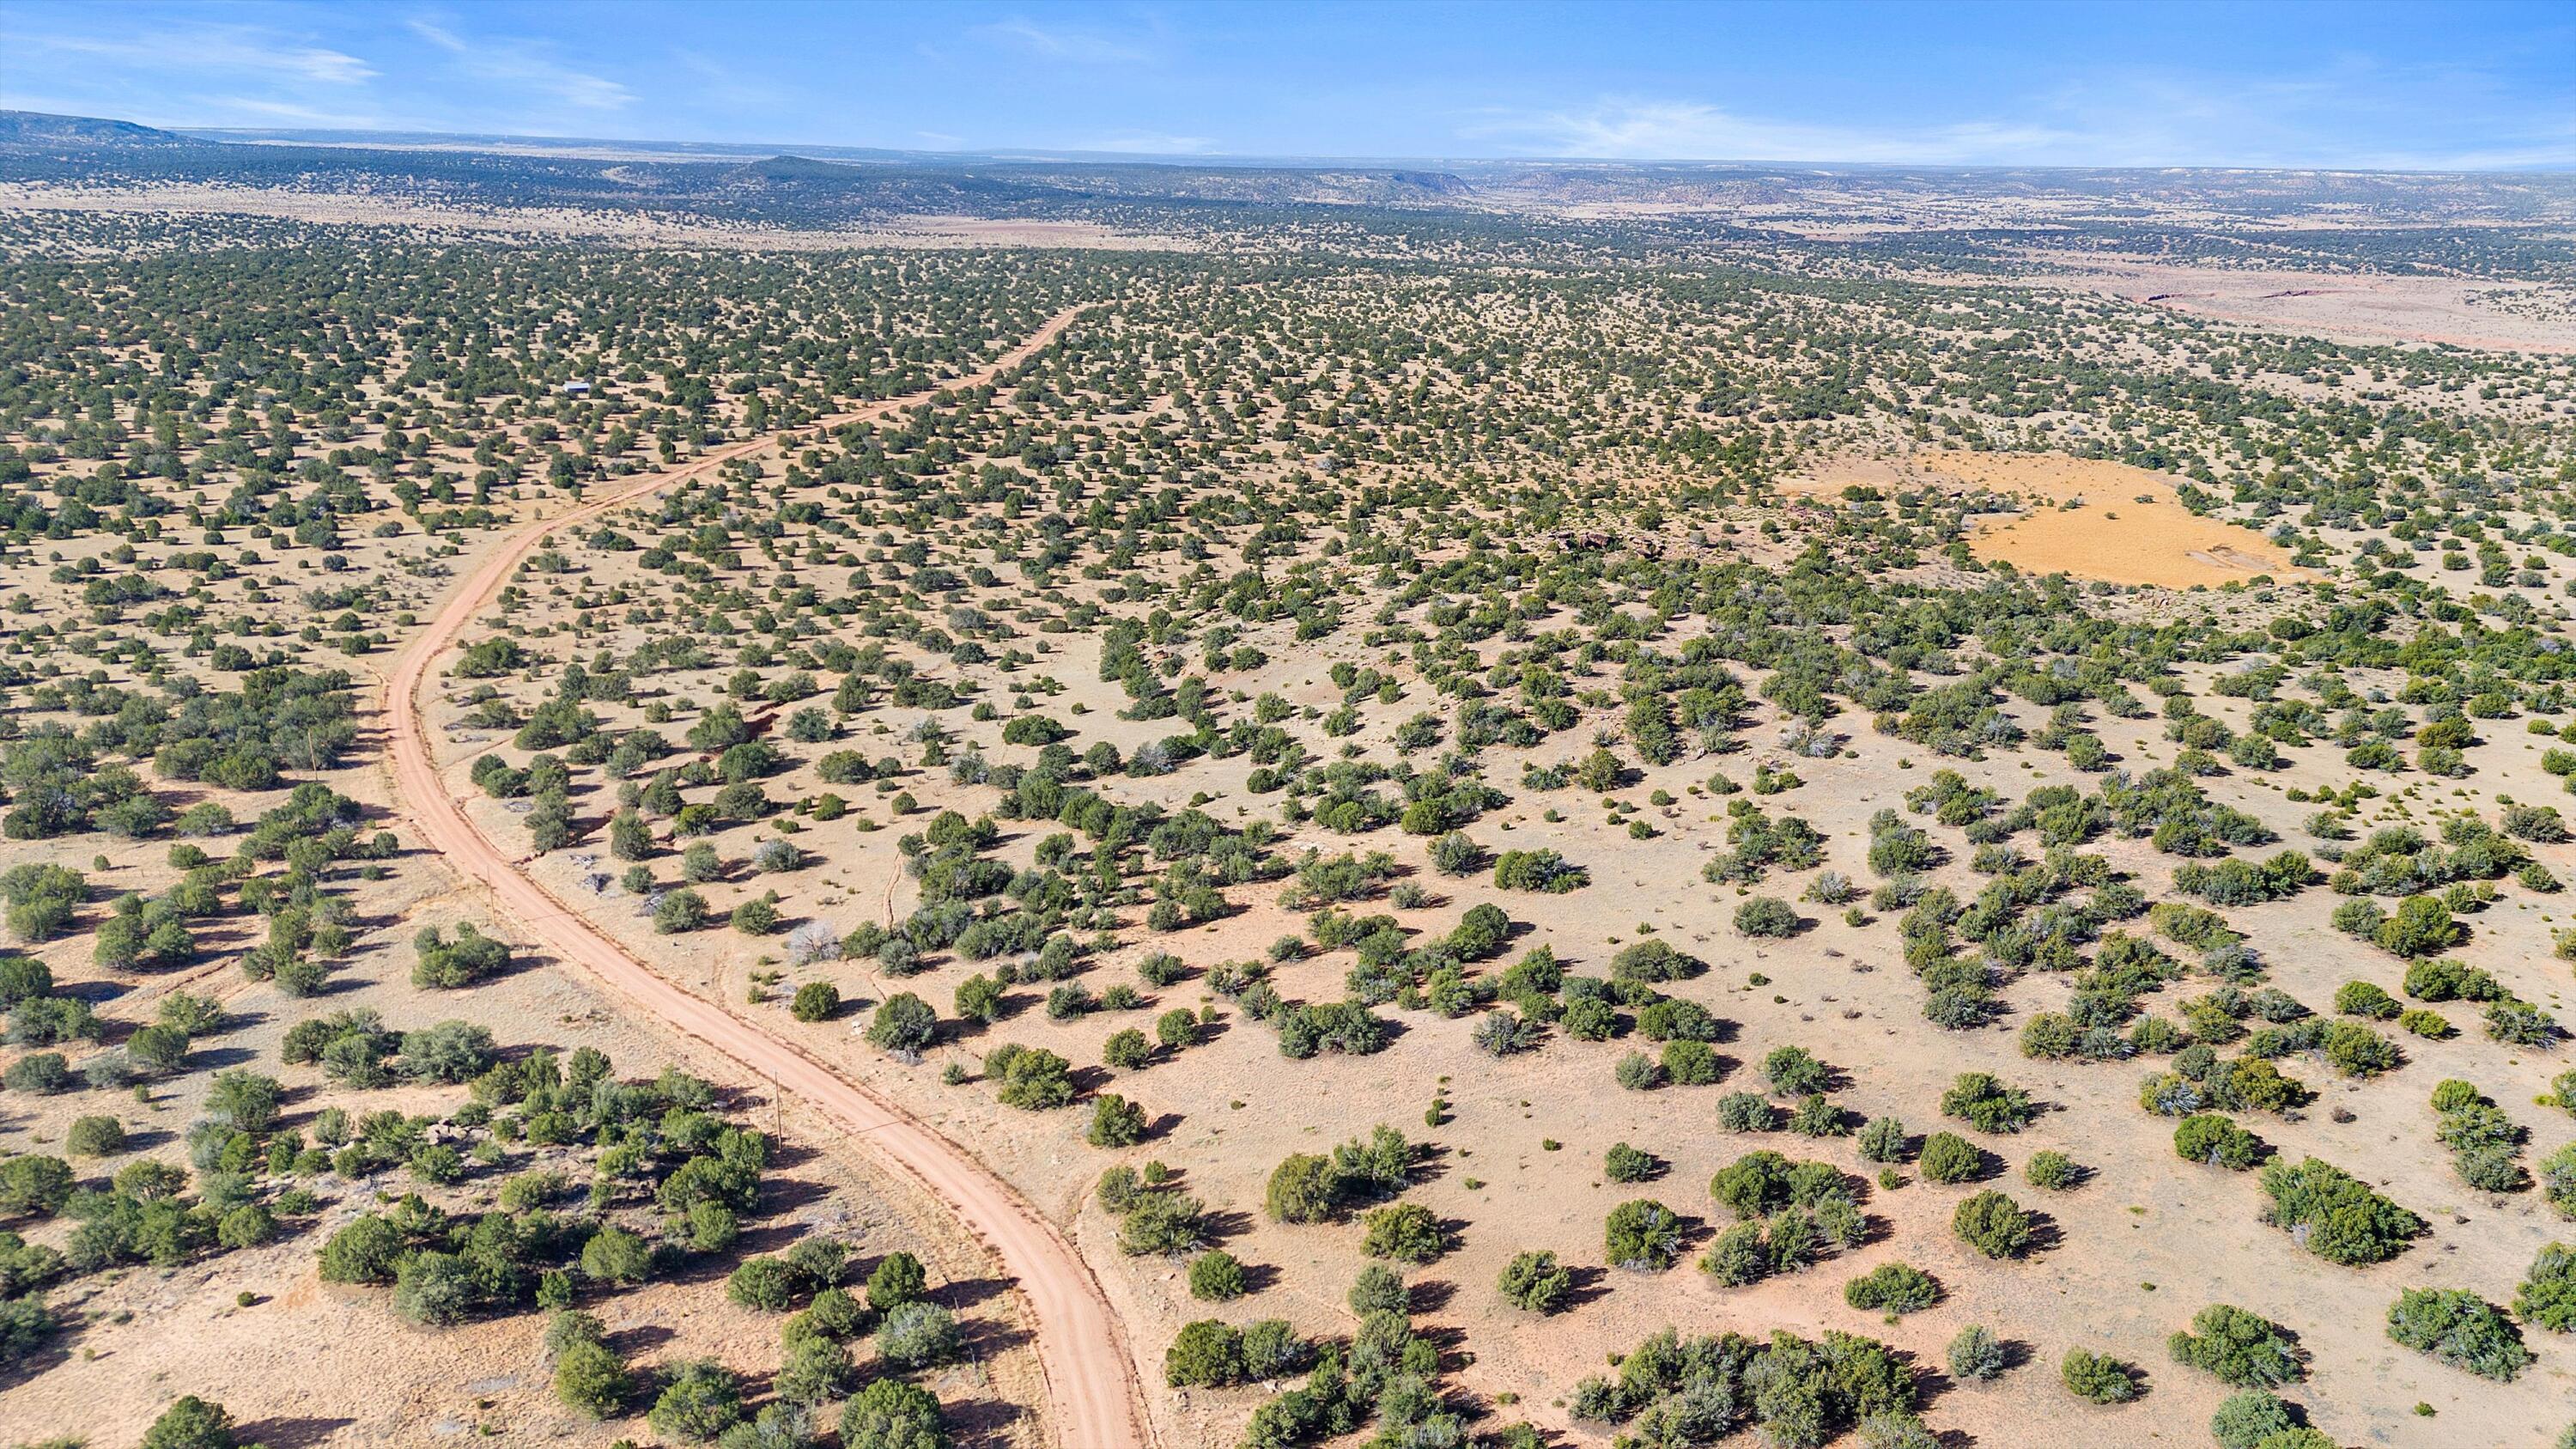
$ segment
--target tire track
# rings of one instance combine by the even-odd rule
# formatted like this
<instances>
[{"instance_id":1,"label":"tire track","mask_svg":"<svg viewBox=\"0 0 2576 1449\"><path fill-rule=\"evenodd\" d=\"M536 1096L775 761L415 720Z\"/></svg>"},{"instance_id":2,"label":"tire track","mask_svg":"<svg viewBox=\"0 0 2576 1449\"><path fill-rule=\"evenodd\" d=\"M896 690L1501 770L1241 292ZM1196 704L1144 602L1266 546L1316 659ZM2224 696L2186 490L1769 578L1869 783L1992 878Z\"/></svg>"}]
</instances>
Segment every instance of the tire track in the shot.
<instances>
[{"instance_id":1,"label":"tire track","mask_svg":"<svg viewBox=\"0 0 2576 1449\"><path fill-rule=\"evenodd\" d=\"M521 524L471 574L406 650L386 686L390 768L400 813L460 877L481 883L534 940L593 974L668 1027L712 1047L781 1093L792 1093L838 1121L945 1204L996 1256L1027 1297L1036 1319L1036 1347L1059 1443L1074 1449L1144 1449L1150 1440L1131 1354L1101 1286L1068 1238L965 1149L799 1045L678 986L597 930L531 878L476 828L444 781L430 747L418 700L432 662L448 651L541 539L776 446L776 437L766 436L719 448L682 467L629 482L553 517ZM1019 346L985 367L930 391L980 387L1000 380L1049 345L1085 309L1076 307L1055 315ZM817 428L882 419L925 400L927 390L816 421Z\"/></svg>"}]
</instances>

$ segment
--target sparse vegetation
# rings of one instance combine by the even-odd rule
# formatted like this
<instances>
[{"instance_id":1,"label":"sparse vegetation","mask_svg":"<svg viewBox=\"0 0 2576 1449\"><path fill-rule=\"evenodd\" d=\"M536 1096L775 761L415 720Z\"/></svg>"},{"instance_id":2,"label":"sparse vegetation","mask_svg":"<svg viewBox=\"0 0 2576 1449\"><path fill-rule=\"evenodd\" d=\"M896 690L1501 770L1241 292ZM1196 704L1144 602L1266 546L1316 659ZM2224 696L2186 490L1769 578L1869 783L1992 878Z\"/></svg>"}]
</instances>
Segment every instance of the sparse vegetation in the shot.
<instances>
[{"instance_id":1,"label":"sparse vegetation","mask_svg":"<svg viewBox=\"0 0 2576 1449\"><path fill-rule=\"evenodd\" d=\"M2171 1209L2247 1216L2345 1269L2509 1242L2524 1277L2401 1291L2386 1339L2528 1394L2535 1338L2576 1324L2576 1272L2548 1225L2576 1213L2564 1035L2540 943L2576 752L2566 653L2576 378L2556 352L2329 340L2066 285L2101 256L2479 287L2491 314L2564 306L2559 199L2434 206L2431 182L2189 178L1802 176L1797 231L1727 169L1587 172L1603 204L1529 206L1576 180L1406 174L1041 162L923 167L259 147L228 162L317 215L338 188L521 229L27 207L0 222L0 804L9 1142L0 1145L0 1345L12 1370L78 1375L95 1348L206 1386L132 1292L201 1281L213 1314L175 1313L257 1395L249 1333L335 1368L233 1270L285 1251L455 1352L546 1315L536 1386L619 1437L915 1449L981 1436L1002 1372L964 1261L896 1248L897 1212L849 1248L784 1216L768 1087L615 1074L598 1043L659 1028L591 986L497 897L444 897L416 811L388 795L369 692L505 538L523 540L415 701L446 783L561 904L709 1003L955 1137L1032 1202L1073 1203L1115 1302L1145 1305L1189 1436L1254 1445L1536 1443L1496 1388L1545 1353L1626 1353L1561 1398L1583 1434L1919 1449L2025 1361L2082 1416L2149 1391L2076 1306L1952 1338L1932 1427L1902 1358L1855 1335L1602 1339L1688 1254L1713 1290L1889 1316L1974 1304L2058 1260L2147 1279L2212 1243ZM2228 1449L2322 1449L2278 1389L2388 1351L2337 1299L2169 1306L2171 1371L2232 1389L2211 1430ZM110 157L0 143L0 180L116 191L215 164L194 141ZM1115 247L879 245L934 196L966 237L1093 228ZM777 1358L749 1364L690 1318L714 1294L779 1328ZM2337 1166L2304 1154L2328 1119L2420 1149ZM1530 1227L1579 1189L1597 1192L1602 1257ZM231 1416L179 1396L147 1444L219 1443ZM999 379L957 380L1076 306L1082 320ZM1352 1318L1310 1340L1268 1313L1319 1291ZM670 247L553 233L607 216L696 238ZM2532 1438L2486 1402L2439 1417L2468 1440ZM796 1152L792 1174L858 1198L866 1170ZM1336 1110L1392 1100L1400 1125L1341 1142ZM624 1301L677 1328L665 1347L605 1331ZM1475 1262L1429 1334L1411 1315Z\"/></svg>"}]
</instances>

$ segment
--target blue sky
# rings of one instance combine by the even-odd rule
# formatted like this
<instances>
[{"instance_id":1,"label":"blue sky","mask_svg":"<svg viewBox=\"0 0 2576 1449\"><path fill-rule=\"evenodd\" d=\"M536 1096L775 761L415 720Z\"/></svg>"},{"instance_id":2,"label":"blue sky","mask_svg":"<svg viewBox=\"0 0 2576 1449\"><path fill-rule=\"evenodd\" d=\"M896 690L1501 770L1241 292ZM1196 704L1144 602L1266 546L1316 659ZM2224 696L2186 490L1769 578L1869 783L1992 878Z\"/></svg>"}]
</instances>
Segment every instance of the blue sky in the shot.
<instances>
[{"instance_id":1,"label":"blue sky","mask_svg":"<svg viewBox=\"0 0 2576 1449\"><path fill-rule=\"evenodd\" d=\"M2312 4L1358 5L605 3L60 3L0 2L0 107L108 116L164 125L410 130L953 150L1123 151L1175 156L1584 157L2054 165L2213 165L2503 169L2576 167L2576 0L2545 4Z\"/></svg>"}]
</instances>

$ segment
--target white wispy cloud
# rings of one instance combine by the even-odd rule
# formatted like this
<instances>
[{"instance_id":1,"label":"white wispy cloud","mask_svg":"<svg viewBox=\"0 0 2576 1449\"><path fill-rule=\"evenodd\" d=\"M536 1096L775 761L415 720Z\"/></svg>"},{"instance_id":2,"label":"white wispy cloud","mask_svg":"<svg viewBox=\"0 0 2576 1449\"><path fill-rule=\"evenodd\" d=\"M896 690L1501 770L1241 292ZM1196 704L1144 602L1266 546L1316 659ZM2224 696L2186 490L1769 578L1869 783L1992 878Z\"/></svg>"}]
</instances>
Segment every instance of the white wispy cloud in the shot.
<instances>
[{"instance_id":1,"label":"white wispy cloud","mask_svg":"<svg viewBox=\"0 0 2576 1449\"><path fill-rule=\"evenodd\" d=\"M1022 16L972 27L969 33L985 40L1056 62L1093 66L1137 64L1152 59L1152 51L1144 45L1079 28L1041 25Z\"/></svg>"},{"instance_id":2,"label":"white wispy cloud","mask_svg":"<svg viewBox=\"0 0 2576 1449\"><path fill-rule=\"evenodd\" d=\"M476 80L524 86L575 108L592 111L614 111L630 106L638 97L621 82L557 62L534 42L492 37L466 37L430 19L414 17L406 21L407 28L429 44L453 57L458 68Z\"/></svg>"},{"instance_id":3,"label":"white wispy cloud","mask_svg":"<svg viewBox=\"0 0 2576 1449\"><path fill-rule=\"evenodd\" d=\"M732 111L756 111L785 114L804 105L802 98L772 82L741 72L702 54L681 50L668 52L669 63L690 74L697 97Z\"/></svg>"},{"instance_id":4,"label":"white wispy cloud","mask_svg":"<svg viewBox=\"0 0 2576 1449\"><path fill-rule=\"evenodd\" d=\"M1930 118L1913 126L1826 124L1747 113L1699 99L1607 97L1576 105L1492 109L1468 114L1457 127L1460 138L1517 155L1639 160L1809 161L1928 165L2231 166L2396 169L2503 169L2576 165L2576 116L2543 121L2489 93L2476 76L2440 75L2342 60L2308 73L2260 79L2114 69L2070 80L2028 96L1991 98L1989 114ZM2393 134L2423 136L2423 143L2396 149L2358 139ZM2475 139L2446 145L2441 136Z\"/></svg>"},{"instance_id":5,"label":"white wispy cloud","mask_svg":"<svg viewBox=\"0 0 2576 1449\"><path fill-rule=\"evenodd\" d=\"M215 116L235 124L254 118L276 124L282 128L348 130L406 129L375 110L334 110L258 96L224 95L191 98L201 114Z\"/></svg>"},{"instance_id":6,"label":"white wispy cloud","mask_svg":"<svg viewBox=\"0 0 2576 1449\"><path fill-rule=\"evenodd\" d=\"M1131 131L1103 137L1068 142L1060 149L1083 152L1170 155L1205 155L1215 152L1216 143L1212 138L1145 131Z\"/></svg>"},{"instance_id":7,"label":"white wispy cloud","mask_svg":"<svg viewBox=\"0 0 2576 1449\"><path fill-rule=\"evenodd\" d=\"M1743 115L1699 101L1612 99L1577 107L1521 112L1493 111L1461 127L1464 138L1515 145L1527 154L1630 160L1829 160L1884 163L1959 164L1975 160L2027 159L2066 145L2069 134L2045 125L1994 121L1968 121L1899 132L1814 124Z\"/></svg>"},{"instance_id":8,"label":"white wispy cloud","mask_svg":"<svg viewBox=\"0 0 2576 1449\"><path fill-rule=\"evenodd\" d=\"M378 77L379 71L365 59L328 47L298 42L250 27L184 25L113 34L89 32L6 30L0 36L23 64L35 65L38 57L49 55L106 61L158 74L215 75L309 85L356 86Z\"/></svg>"}]
</instances>

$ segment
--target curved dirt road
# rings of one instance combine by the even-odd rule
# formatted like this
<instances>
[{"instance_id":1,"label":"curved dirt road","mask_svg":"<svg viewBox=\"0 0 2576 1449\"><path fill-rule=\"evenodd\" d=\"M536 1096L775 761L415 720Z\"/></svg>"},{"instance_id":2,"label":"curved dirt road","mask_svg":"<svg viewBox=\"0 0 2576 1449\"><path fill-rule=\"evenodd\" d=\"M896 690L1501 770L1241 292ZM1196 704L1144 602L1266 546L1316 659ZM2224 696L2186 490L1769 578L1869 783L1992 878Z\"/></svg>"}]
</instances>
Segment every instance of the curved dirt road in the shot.
<instances>
[{"instance_id":1,"label":"curved dirt road","mask_svg":"<svg viewBox=\"0 0 2576 1449\"><path fill-rule=\"evenodd\" d=\"M1036 1319L1036 1345L1059 1441L1076 1449L1144 1449L1148 1439L1124 1334L1094 1276L1064 1235L962 1148L799 1047L662 978L514 867L514 861L479 832L446 788L430 750L417 696L432 663L452 645L541 538L769 447L764 437L726 446L675 470L650 475L510 533L411 643L387 685L391 771L403 811L423 839L461 876L482 882L534 940L587 969L668 1026L715 1048L758 1077L831 1115L926 1187L991 1249L1031 1302ZM1025 362L1074 320L1079 307L1055 316L1019 347L975 373L942 385L953 390L990 383ZM822 426L887 416L923 399L916 393L822 421Z\"/></svg>"}]
</instances>

